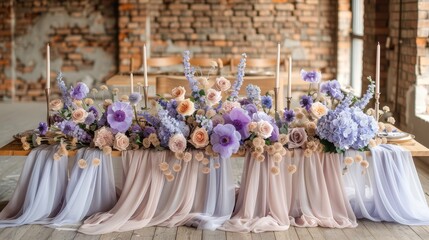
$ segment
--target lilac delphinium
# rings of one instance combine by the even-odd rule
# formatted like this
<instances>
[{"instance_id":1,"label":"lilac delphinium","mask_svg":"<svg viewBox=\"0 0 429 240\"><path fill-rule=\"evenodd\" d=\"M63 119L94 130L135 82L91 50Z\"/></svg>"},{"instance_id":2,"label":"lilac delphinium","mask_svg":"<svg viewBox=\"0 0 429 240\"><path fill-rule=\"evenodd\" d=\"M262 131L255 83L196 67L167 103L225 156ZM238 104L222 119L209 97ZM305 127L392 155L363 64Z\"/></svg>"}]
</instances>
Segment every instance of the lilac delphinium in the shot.
<instances>
[{"instance_id":1,"label":"lilac delphinium","mask_svg":"<svg viewBox=\"0 0 429 240\"><path fill-rule=\"evenodd\" d=\"M267 109L271 109L273 102L272 97L267 95L268 96L262 96L261 99L261 104L263 108Z\"/></svg>"},{"instance_id":2,"label":"lilac delphinium","mask_svg":"<svg viewBox=\"0 0 429 240\"><path fill-rule=\"evenodd\" d=\"M48 130L48 126L46 122L40 122L38 128L40 135L44 135L46 134Z\"/></svg>"},{"instance_id":3,"label":"lilac delphinium","mask_svg":"<svg viewBox=\"0 0 429 240\"><path fill-rule=\"evenodd\" d=\"M75 87L71 87L70 94L70 95L73 99L80 100L81 100L86 97L86 96L89 92L89 89L85 83L81 82L79 82Z\"/></svg>"},{"instance_id":4,"label":"lilac delphinium","mask_svg":"<svg viewBox=\"0 0 429 240\"><path fill-rule=\"evenodd\" d=\"M249 137L250 135L248 128L249 123L251 122L251 119L243 109L239 108L233 108L230 113L224 115L225 123L233 125L235 128L235 130L239 132L243 140Z\"/></svg>"},{"instance_id":5,"label":"lilac delphinium","mask_svg":"<svg viewBox=\"0 0 429 240\"><path fill-rule=\"evenodd\" d=\"M317 83L321 80L322 76L320 72L318 71L312 70L314 71L308 71L308 72L303 69L302 69L300 73L301 74L301 78L305 81L311 83Z\"/></svg>"},{"instance_id":6,"label":"lilac delphinium","mask_svg":"<svg viewBox=\"0 0 429 240\"><path fill-rule=\"evenodd\" d=\"M354 106L360 108L360 109L364 109L365 107L369 102L372 98L374 94L374 90L375 86L374 81L372 81L371 77L368 77L369 82L370 80L370 85L369 85L367 90L363 97L354 103Z\"/></svg>"},{"instance_id":7,"label":"lilac delphinium","mask_svg":"<svg viewBox=\"0 0 429 240\"><path fill-rule=\"evenodd\" d=\"M107 120L109 124L112 129L122 133L126 132L131 125L133 116L133 112L131 107L128 103L120 102L116 102L114 103L108 107L107 114Z\"/></svg>"},{"instance_id":8,"label":"lilac delphinium","mask_svg":"<svg viewBox=\"0 0 429 240\"><path fill-rule=\"evenodd\" d=\"M184 51L183 57L184 73L188 81L192 92L192 96L195 100L195 102L199 102L203 100L205 99L200 97L200 90L198 86L198 82L195 78L195 71L194 67L191 66L190 61L190 51L186 50L188 51Z\"/></svg>"},{"instance_id":9,"label":"lilac delphinium","mask_svg":"<svg viewBox=\"0 0 429 240\"><path fill-rule=\"evenodd\" d=\"M99 113L96 107L92 106L88 108L88 112L93 114L95 119L97 119L99 115Z\"/></svg>"},{"instance_id":10,"label":"lilac delphinium","mask_svg":"<svg viewBox=\"0 0 429 240\"><path fill-rule=\"evenodd\" d=\"M305 95L301 97L300 103L301 107L305 108L308 112L309 111L313 102L313 100L311 96Z\"/></svg>"},{"instance_id":11,"label":"lilac delphinium","mask_svg":"<svg viewBox=\"0 0 429 240\"><path fill-rule=\"evenodd\" d=\"M94 114L91 112L89 112L86 118L84 123L87 125L91 125L96 120Z\"/></svg>"},{"instance_id":12,"label":"lilac delphinium","mask_svg":"<svg viewBox=\"0 0 429 240\"><path fill-rule=\"evenodd\" d=\"M142 99L142 97L140 93L138 93L134 92L136 93L131 93L129 96L129 102L134 105L138 104Z\"/></svg>"},{"instance_id":13,"label":"lilac delphinium","mask_svg":"<svg viewBox=\"0 0 429 240\"><path fill-rule=\"evenodd\" d=\"M243 79L245 74L246 60L247 56L244 52L237 68L237 76L235 82L233 83L231 95L229 96L231 96L233 100L238 98L238 94L241 87L243 83Z\"/></svg>"},{"instance_id":14,"label":"lilac delphinium","mask_svg":"<svg viewBox=\"0 0 429 240\"><path fill-rule=\"evenodd\" d=\"M213 151L217 153L224 159L230 158L232 154L237 152L240 146L240 141L241 137L240 133L236 131L234 126L230 124L218 124L213 130L212 135L211 133L210 141L213 147Z\"/></svg>"},{"instance_id":15,"label":"lilac delphinium","mask_svg":"<svg viewBox=\"0 0 429 240\"><path fill-rule=\"evenodd\" d=\"M295 112L292 110L288 110L286 107L284 113L284 118L287 123L288 123L292 122L295 118Z\"/></svg>"},{"instance_id":16,"label":"lilac delphinium","mask_svg":"<svg viewBox=\"0 0 429 240\"><path fill-rule=\"evenodd\" d=\"M62 95L62 99L65 107L70 107L72 104L71 99L64 81L62 72L59 72L56 79L57 83Z\"/></svg>"},{"instance_id":17,"label":"lilac delphinium","mask_svg":"<svg viewBox=\"0 0 429 240\"><path fill-rule=\"evenodd\" d=\"M320 92L327 94L327 95L339 100L341 100L344 96L341 90L341 87L338 81L336 80L332 80L330 81L321 83L320 88Z\"/></svg>"},{"instance_id":18,"label":"lilac delphinium","mask_svg":"<svg viewBox=\"0 0 429 240\"><path fill-rule=\"evenodd\" d=\"M252 102L259 101L261 98L260 93L261 95L261 91L259 87L255 85L251 84L249 84L246 88L247 99L248 99Z\"/></svg>"},{"instance_id":19,"label":"lilac delphinium","mask_svg":"<svg viewBox=\"0 0 429 240\"><path fill-rule=\"evenodd\" d=\"M168 146L168 142L170 138L172 135L180 133L187 137L189 136L189 126L187 126L185 122L177 120L169 115L167 110L161 110L158 112L158 116L160 121L160 127L156 130L158 130L158 137L160 138L161 146L166 147Z\"/></svg>"}]
</instances>

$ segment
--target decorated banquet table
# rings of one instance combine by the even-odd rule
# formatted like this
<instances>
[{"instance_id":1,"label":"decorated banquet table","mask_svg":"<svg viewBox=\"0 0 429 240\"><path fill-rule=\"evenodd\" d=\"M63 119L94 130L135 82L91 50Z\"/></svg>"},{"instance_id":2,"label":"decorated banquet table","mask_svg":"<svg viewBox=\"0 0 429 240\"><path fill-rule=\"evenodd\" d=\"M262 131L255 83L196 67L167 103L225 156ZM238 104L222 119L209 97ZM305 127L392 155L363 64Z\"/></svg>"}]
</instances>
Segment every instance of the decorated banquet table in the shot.
<instances>
[{"instance_id":1,"label":"decorated banquet table","mask_svg":"<svg viewBox=\"0 0 429 240\"><path fill-rule=\"evenodd\" d=\"M120 97L106 86L91 90L82 81L68 89L60 73L56 80L63 97L48 102L47 122L41 122L36 129L15 135L17 140L1 148L0 155L27 156L16 188L10 201L0 213L0 228L32 224L42 224L49 227L75 230L87 234L99 234L128 231L150 226L174 227L184 225L204 229L240 232L286 231L290 226L305 227L353 228L357 226L357 219L364 218L374 221L387 221L410 225L429 225L429 208L412 157L429 156L429 150L413 139L412 135L396 129L388 107L378 108L378 77L375 83L370 77L367 92L360 98L343 91L337 79L321 83L321 72L300 70L301 78L310 85L308 93L300 98L300 107L278 109L279 77L277 73L275 89L262 95L260 87L250 84L246 86L246 97L238 97L243 81L247 55L242 54L235 83L219 76L212 85L205 78L196 78L194 68L189 64L190 54L187 50L184 57L185 76L190 85L191 97L187 99L185 87L172 88L171 99L160 96L148 105L146 93L144 108L137 108L143 97L132 90L130 95ZM235 157L244 157L240 187L235 186L231 163ZM113 167L114 157L120 157L122 166L122 185L116 188ZM376 92L376 107L363 110ZM287 98L290 104L291 79L289 75ZM386 114L387 123L378 120Z\"/></svg>"}]
</instances>

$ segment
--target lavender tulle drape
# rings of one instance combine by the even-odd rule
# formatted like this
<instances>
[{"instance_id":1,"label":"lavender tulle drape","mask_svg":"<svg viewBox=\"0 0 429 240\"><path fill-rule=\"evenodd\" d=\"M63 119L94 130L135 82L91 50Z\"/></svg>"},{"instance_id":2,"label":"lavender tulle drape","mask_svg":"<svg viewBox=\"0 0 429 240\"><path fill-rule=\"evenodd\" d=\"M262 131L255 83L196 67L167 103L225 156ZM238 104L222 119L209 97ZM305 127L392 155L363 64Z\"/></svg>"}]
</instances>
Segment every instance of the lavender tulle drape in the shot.
<instances>
[{"instance_id":1,"label":"lavender tulle drape","mask_svg":"<svg viewBox=\"0 0 429 240\"><path fill-rule=\"evenodd\" d=\"M410 152L394 145L380 145L371 149L371 157L366 158L370 164L366 174L362 174L362 169L357 163L350 166L348 172L344 176L344 182L347 194L355 214L359 218L366 218L372 221L384 221L395 222L408 225L429 225L429 210L425 196ZM364 153L353 151L349 151L344 155L354 157L358 154L363 155Z\"/></svg>"},{"instance_id":2,"label":"lavender tulle drape","mask_svg":"<svg viewBox=\"0 0 429 240\"><path fill-rule=\"evenodd\" d=\"M319 226L336 228L357 227L356 219L346 195L343 187L339 158L338 154L330 154L316 153L309 157L305 157L302 149L295 149L292 157L289 153L279 164L280 170L280 175L273 175L270 171L273 161L268 155L263 163L251 159L250 154L246 155L241 184L235 209L232 218L220 228L227 231L250 232L279 231L288 229L289 225L304 227L312 227ZM288 165L297 165L297 172L293 174L288 174Z\"/></svg>"},{"instance_id":3,"label":"lavender tulle drape","mask_svg":"<svg viewBox=\"0 0 429 240\"><path fill-rule=\"evenodd\" d=\"M139 150L123 152L123 166L125 178L121 195L116 205L108 212L93 215L84 222L79 231L86 234L101 234L116 231L127 231L155 225L170 227L184 225L190 225L200 228L215 229L230 217L235 203L234 186L230 164L229 160L219 160L221 166L218 170L213 167L214 161L210 162L210 174L202 174L203 165L194 159L189 162L182 162L182 168L180 172L176 173L174 181L168 183L159 168L160 162L166 162L171 166L178 161L170 151Z\"/></svg>"},{"instance_id":4,"label":"lavender tulle drape","mask_svg":"<svg viewBox=\"0 0 429 240\"><path fill-rule=\"evenodd\" d=\"M58 145L45 145L32 150L26 160L16 188L10 201L0 214L0 227L11 227L41 222L46 221L57 215L61 207L65 194L67 183L67 173L68 157L62 157L58 160L54 160L53 157L59 147Z\"/></svg>"},{"instance_id":5,"label":"lavender tulle drape","mask_svg":"<svg viewBox=\"0 0 429 240\"><path fill-rule=\"evenodd\" d=\"M92 148L83 148L78 151L70 177L61 211L52 219L42 223L49 224L55 227L63 225L80 224L83 219L98 212L104 212L109 210L113 207L117 200L111 155L106 155L100 150ZM78 160L85 159L87 165L83 168L79 167ZM99 163L94 164L93 159L100 159Z\"/></svg>"}]
</instances>

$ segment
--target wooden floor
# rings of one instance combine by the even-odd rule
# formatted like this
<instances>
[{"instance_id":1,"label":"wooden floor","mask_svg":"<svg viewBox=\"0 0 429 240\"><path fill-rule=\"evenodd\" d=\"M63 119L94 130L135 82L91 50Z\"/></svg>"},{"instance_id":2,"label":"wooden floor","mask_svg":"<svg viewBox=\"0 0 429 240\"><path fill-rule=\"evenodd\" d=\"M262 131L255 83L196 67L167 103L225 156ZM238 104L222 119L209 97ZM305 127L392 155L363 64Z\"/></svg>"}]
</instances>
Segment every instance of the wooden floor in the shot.
<instances>
[{"instance_id":1,"label":"wooden floor","mask_svg":"<svg viewBox=\"0 0 429 240\"><path fill-rule=\"evenodd\" d=\"M212 239L216 240L231 239L253 239L270 240L275 239L279 240L294 239L334 239L338 240L347 239L396 239L407 240L420 239L425 240L429 239L429 226L409 226L390 223L377 223L365 220L360 220L357 228L351 229L307 228L299 228L291 227L289 230L281 232L249 233L235 233L219 231L208 231L185 227L170 228L160 227L150 227L128 232L91 236L71 231L60 231L38 225L26 225L21 227L0 229L0 240L25 239L37 240L50 239L86 239L91 240L100 239L114 239L118 240L135 239L161 239L165 240L174 239ZM8 104L0 103L0 144L6 144L14 133L36 127L39 121L42 121L44 117L44 112L36 110L44 109L44 105L31 103L23 104ZM0 201L8 200L13 192L25 159L21 157L0 157ZM429 159L418 158L415 162L426 197L429 202ZM234 174L239 177L242 162L238 161L234 161Z\"/></svg>"}]
</instances>

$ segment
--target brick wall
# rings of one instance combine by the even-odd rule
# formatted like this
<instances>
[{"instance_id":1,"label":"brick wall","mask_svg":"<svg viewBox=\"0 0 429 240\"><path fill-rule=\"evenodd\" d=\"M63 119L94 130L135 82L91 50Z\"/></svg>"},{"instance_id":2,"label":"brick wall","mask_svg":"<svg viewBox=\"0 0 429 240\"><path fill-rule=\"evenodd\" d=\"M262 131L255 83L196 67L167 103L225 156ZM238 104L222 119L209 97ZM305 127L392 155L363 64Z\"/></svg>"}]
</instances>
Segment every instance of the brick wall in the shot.
<instances>
[{"instance_id":1,"label":"brick wall","mask_svg":"<svg viewBox=\"0 0 429 240\"><path fill-rule=\"evenodd\" d=\"M61 70L70 81L84 81L90 84L94 81L102 81L109 77L117 71L117 51L116 0L108 0L56 1L49 1L35 0L33 1L15 1L13 9L6 3L1 3L0 17L7 16L7 12L14 11L16 24L14 30L15 58L8 53L1 52L0 61L2 70L0 77L4 83L10 82L12 73L11 64L13 58L16 62L15 74L16 78L16 94L17 100L43 100L46 75L46 45L49 41L51 48L51 67L52 71L51 78L55 77L57 71ZM10 29L7 29L8 21L1 21L2 36L0 35L3 44L11 44L6 40L11 38ZM6 84L0 84L8 89L0 94L0 99L11 95L10 91Z\"/></svg>"},{"instance_id":2,"label":"brick wall","mask_svg":"<svg viewBox=\"0 0 429 240\"><path fill-rule=\"evenodd\" d=\"M0 1L0 17L3 19L0 22L0 96L5 95L7 91L9 91L11 84L10 78L6 77L6 69L11 67L11 62L11 44L12 40L11 35L11 1Z\"/></svg>"},{"instance_id":3,"label":"brick wall","mask_svg":"<svg viewBox=\"0 0 429 240\"><path fill-rule=\"evenodd\" d=\"M120 71L125 71L129 70L130 56L134 59L135 68L140 66L142 55L142 46L146 41L145 31L147 15L151 20L151 52L152 56L180 54L186 49L190 49L195 56L225 57L238 56L245 51L249 57L266 57L275 58L276 45L279 41L283 46L283 58L288 54L292 54L296 65L305 68L320 68L324 74L324 78L330 79L336 77L336 51L337 19L338 7L329 0L302 0L298 1L284 0L275 1L269 0L202 0L198 1L180 0L149 1L121 0L119 6Z\"/></svg>"}]
</instances>

